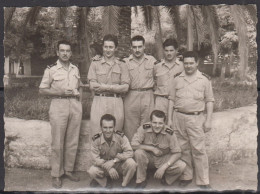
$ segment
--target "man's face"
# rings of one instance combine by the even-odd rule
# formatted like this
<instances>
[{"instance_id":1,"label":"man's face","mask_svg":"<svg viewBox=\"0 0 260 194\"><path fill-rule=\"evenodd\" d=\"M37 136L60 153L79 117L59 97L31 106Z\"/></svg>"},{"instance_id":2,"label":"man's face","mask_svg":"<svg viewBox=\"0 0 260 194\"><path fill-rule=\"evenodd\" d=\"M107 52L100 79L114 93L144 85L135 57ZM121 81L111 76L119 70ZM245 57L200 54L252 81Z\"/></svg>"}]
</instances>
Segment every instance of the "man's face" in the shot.
<instances>
[{"instance_id":1,"label":"man's face","mask_svg":"<svg viewBox=\"0 0 260 194\"><path fill-rule=\"evenodd\" d=\"M101 129L103 134L105 138L105 139L109 139L112 138L114 130L114 122L112 121L103 120L102 123Z\"/></svg>"},{"instance_id":2,"label":"man's face","mask_svg":"<svg viewBox=\"0 0 260 194\"><path fill-rule=\"evenodd\" d=\"M62 44L60 44L58 49L57 52L57 56L58 56L60 61L63 62L68 62L72 55L72 53L70 45Z\"/></svg>"},{"instance_id":3,"label":"man's face","mask_svg":"<svg viewBox=\"0 0 260 194\"><path fill-rule=\"evenodd\" d=\"M187 75L191 75L195 73L197 70L198 66L198 62L196 62L194 57L186 57L188 58L184 58L184 68L185 72Z\"/></svg>"},{"instance_id":4,"label":"man's face","mask_svg":"<svg viewBox=\"0 0 260 194\"><path fill-rule=\"evenodd\" d=\"M160 118L153 115L152 118L152 122L151 120L152 124L152 128L155 133L158 134L162 131L165 125L164 118Z\"/></svg>"},{"instance_id":5,"label":"man's face","mask_svg":"<svg viewBox=\"0 0 260 194\"><path fill-rule=\"evenodd\" d=\"M139 58L143 57L144 53L145 47L143 43L143 41L132 41L132 47L131 45L133 55L137 58Z\"/></svg>"},{"instance_id":6,"label":"man's face","mask_svg":"<svg viewBox=\"0 0 260 194\"><path fill-rule=\"evenodd\" d=\"M107 57L108 58L110 58L114 56L116 50L115 43L112 41L104 41L103 48L103 55Z\"/></svg>"},{"instance_id":7,"label":"man's face","mask_svg":"<svg viewBox=\"0 0 260 194\"><path fill-rule=\"evenodd\" d=\"M175 46L166 46L164 49L164 54L165 58L167 61L171 61L176 58L177 52L177 50L173 47Z\"/></svg>"}]
</instances>

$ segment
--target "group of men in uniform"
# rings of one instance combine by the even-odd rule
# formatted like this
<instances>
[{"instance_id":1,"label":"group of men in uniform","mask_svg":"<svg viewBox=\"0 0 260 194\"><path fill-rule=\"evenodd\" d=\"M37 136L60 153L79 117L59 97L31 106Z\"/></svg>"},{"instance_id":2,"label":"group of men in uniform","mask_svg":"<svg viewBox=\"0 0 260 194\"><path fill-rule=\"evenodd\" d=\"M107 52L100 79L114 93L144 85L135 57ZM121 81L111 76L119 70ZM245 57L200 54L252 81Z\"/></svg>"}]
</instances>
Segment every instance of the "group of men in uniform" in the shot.
<instances>
[{"instance_id":1,"label":"group of men in uniform","mask_svg":"<svg viewBox=\"0 0 260 194\"><path fill-rule=\"evenodd\" d=\"M123 174L122 187L126 187L136 172L136 187L143 188L147 185L146 173L148 166L153 166L157 169L154 175L155 178L160 179L163 184L171 184L180 177L180 186L186 186L193 180L193 173L192 160L195 170L196 184L202 188L209 188L209 175L208 160L205 148L205 133L211 129L211 119L214 99L210 80L208 76L198 71L198 56L194 51L183 52L183 62L177 58L178 46L176 39L166 39L163 44L164 52L164 59L156 61L154 57L144 53L145 47L145 39L141 36L136 36L131 39L132 54L127 58L121 60L115 57L118 42L115 36L110 34L103 37L103 56L93 58L88 74L90 89L94 92L94 96L91 111L91 129L92 139L91 152L93 159L93 166L87 171L93 179L90 185L111 186L111 179L119 179L119 174ZM62 41L58 43L57 51L58 62L46 68L40 87L40 94L53 96L49 113L52 130L52 154L51 158L52 174L52 185L57 188L62 187L61 177L64 173L71 181L79 181L78 177L72 173L74 165L78 143L80 122L82 113L81 100L81 83L78 68L69 62L72 53L70 43ZM203 113L206 108L206 121Z\"/></svg>"}]
</instances>

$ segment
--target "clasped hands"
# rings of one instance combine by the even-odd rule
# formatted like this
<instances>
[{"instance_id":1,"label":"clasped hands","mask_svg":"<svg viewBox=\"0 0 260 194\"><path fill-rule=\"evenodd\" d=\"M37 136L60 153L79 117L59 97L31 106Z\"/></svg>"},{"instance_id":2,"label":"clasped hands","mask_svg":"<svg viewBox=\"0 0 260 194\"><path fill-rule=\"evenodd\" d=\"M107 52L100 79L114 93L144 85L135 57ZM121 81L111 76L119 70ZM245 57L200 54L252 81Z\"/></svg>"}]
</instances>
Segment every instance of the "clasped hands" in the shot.
<instances>
[{"instance_id":1,"label":"clasped hands","mask_svg":"<svg viewBox=\"0 0 260 194\"><path fill-rule=\"evenodd\" d=\"M108 173L110 177L114 180L118 179L119 177L119 175L115 168L113 168L113 167L115 163L113 160L110 160L106 161L103 165L102 163L102 168L104 168Z\"/></svg>"}]
</instances>

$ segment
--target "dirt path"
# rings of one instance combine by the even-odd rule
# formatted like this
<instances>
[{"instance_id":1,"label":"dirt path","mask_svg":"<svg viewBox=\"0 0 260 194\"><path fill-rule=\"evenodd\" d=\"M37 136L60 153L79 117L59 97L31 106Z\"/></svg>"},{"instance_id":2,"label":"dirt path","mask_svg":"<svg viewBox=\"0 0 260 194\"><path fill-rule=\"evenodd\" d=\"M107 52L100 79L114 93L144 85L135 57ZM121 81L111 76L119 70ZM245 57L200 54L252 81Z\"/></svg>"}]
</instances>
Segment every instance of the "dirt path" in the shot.
<instances>
[{"instance_id":1,"label":"dirt path","mask_svg":"<svg viewBox=\"0 0 260 194\"><path fill-rule=\"evenodd\" d=\"M211 165L210 170L210 179L212 188L219 191L228 190L235 190L239 189L244 190L257 190L257 174L258 170L257 163L256 159L250 159L242 160L230 163L218 164ZM56 190L51 187L51 179L49 170L36 170L16 168L6 168L5 185L5 191L45 191ZM91 191L89 184L90 180L87 174L83 172L77 172L81 179L81 181L76 183L70 181L66 179L63 180L63 188L56 191L64 191L68 190L79 191ZM170 191L179 190L177 182L171 186L162 186L159 181L157 181L152 178L152 174L148 175L149 179L148 184L146 188L147 191L151 189L158 191L161 190L166 190ZM185 191L197 190L198 189L193 182Z\"/></svg>"}]
</instances>

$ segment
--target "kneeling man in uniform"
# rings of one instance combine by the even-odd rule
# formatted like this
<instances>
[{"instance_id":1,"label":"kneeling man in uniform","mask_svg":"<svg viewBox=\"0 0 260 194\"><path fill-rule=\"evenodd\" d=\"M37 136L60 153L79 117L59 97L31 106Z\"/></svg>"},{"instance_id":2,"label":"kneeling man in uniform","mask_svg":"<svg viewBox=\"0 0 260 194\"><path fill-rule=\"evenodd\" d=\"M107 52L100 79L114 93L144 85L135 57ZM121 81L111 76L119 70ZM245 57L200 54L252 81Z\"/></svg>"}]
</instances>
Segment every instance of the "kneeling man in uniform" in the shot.
<instances>
[{"instance_id":1,"label":"kneeling man in uniform","mask_svg":"<svg viewBox=\"0 0 260 194\"><path fill-rule=\"evenodd\" d=\"M157 169L153 178L160 179L163 185L170 185L177 180L182 173L186 165L181 159L181 149L179 145L176 137L172 129L165 125L166 119L165 113L159 110L154 110L150 116L150 122L146 123L139 127L131 142L132 147L135 151L134 156L137 163L136 188L144 188L147 183L146 177L148 164L152 165Z\"/></svg>"},{"instance_id":2,"label":"kneeling man in uniform","mask_svg":"<svg viewBox=\"0 0 260 194\"><path fill-rule=\"evenodd\" d=\"M119 179L119 174L123 175L122 187L126 187L131 180L135 173L136 169L136 164L132 157L133 157L133 151L127 138L123 133L115 130L116 121L115 117L109 114L106 114L101 117L100 124L101 128L101 132L93 136L92 140L91 149L91 153L94 164L89 168L88 172L90 176L93 180L90 184L90 186L112 187L112 180L116 180Z\"/></svg>"}]
</instances>

